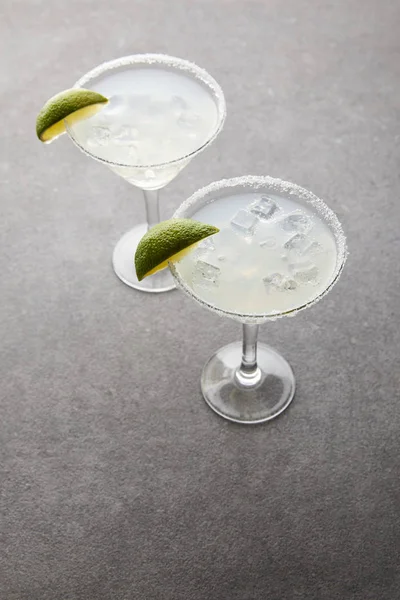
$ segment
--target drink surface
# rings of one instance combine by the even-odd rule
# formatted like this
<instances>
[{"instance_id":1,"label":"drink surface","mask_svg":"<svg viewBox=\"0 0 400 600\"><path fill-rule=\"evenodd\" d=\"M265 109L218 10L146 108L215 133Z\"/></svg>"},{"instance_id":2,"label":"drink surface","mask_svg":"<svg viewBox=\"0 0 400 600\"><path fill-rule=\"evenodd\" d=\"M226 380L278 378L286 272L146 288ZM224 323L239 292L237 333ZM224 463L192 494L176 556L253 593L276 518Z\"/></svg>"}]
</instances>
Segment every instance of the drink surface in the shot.
<instances>
[{"instance_id":1,"label":"drink surface","mask_svg":"<svg viewBox=\"0 0 400 600\"><path fill-rule=\"evenodd\" d=\"M98 158L117 164L131 166L153 166L179 159L197 150L208 140L215 130L218 122L218 110L211 93L205 86L183 72L153 67L134 66L125 69L105 72L103 76L86 85L92 89L101 93L110 99L109 103L93 117L75 124L71 128L72 133L79 145ZM149 178L155 177L150 173Z\"/></svg>"},{"instance_id":2,"label":"drink surface","mask_svg":"<svg viewBox=\"0 0 400 600\"><path fill-rule=\"evenodd\" d=\"M334 278L337 262L337 247L335 239L329 227L313 206L280 196L251 192L229 196L210 202L191 215L191 218L220 227L220 233L204 240L175 266L178 275L199 299L216 308L244 315L275 315L297 309L315 299L326 290Z\"/></svg>"}]
</instances>

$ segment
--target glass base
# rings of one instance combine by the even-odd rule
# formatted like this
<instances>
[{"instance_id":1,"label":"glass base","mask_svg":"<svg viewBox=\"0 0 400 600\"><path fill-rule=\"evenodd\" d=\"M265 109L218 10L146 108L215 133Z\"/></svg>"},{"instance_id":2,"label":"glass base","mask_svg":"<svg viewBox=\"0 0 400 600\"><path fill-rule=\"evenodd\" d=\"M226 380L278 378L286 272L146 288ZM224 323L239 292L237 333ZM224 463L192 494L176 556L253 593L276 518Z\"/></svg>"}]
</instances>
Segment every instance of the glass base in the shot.
<instances>
[{"instance_id":1,"label":"glass base","mask_svg":"<svg viewBox=\"0 0 400 600\"><path fill-rule=\"evenodd\" d=\"M293 399L295 391L295 381L292 369L285 359L277 352L267 345L259 343L257 347L257 357L258 371L253 379L241 377L238 371L242 356L242 345L239 341L228 345L217 351L207 362L202 372L201 385L203 396L209 406L218 414L228 420L245 424L255 424L265 422L275 418L287 408Z\"/></svg>"},{"instance_id":2,"label":"glass base","mask_svg":"<svg viewBox=\"0 0 400 600\"><path fill-rule=\"evenodd\" d=\"M147 224L140 224L125 234L118 242L114 250L112 260L114 270L117 276L127 285L131 287L144 292L157 293L169 291L176 288L173 278L169 269L167 268L152 275L139 282L136 276L134 258L137 246L140 240L147 231Z\"/></svg>"}]
</instances>

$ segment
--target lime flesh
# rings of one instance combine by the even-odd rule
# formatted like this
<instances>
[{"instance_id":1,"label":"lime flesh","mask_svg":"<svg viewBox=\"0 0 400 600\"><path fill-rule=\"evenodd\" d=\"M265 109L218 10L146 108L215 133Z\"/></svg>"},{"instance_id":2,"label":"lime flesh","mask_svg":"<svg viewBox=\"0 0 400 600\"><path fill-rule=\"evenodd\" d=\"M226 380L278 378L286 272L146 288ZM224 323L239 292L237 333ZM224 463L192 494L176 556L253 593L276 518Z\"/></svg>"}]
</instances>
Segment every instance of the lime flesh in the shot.
<instances>
[{"instance_id":1,"label":"lime flesh","mask_svg":"<svg viewBox=\"0 0 400 600\"><path fill-rule=\"evenodd\" d=\"M176 218L161 222L150 229L143 237L139 243L135 255L135 265L137 277L139 281L148 276L168 266L168 262L173 262L179 260L186 254L199 242L205 238L218 233L219 229L217 227L203 223L190 219L180 219Z\"/></svg>"},{"instance_id":2,"label":"lime flesh","mask_svg":"<svg viewBox=\"0 0 400 600\"><path fill-rule=\"evenodd\" d=\"M60 92L48 100L38 114L36 121L36 132L39 139L43 142L50 142L60 135L65 133L65 126L64 119L68 119L68 123L72 124L77 121L88 118L100 110L109 99L96 92L82 88L73 88Z\"/></svg>"}]
</instances>

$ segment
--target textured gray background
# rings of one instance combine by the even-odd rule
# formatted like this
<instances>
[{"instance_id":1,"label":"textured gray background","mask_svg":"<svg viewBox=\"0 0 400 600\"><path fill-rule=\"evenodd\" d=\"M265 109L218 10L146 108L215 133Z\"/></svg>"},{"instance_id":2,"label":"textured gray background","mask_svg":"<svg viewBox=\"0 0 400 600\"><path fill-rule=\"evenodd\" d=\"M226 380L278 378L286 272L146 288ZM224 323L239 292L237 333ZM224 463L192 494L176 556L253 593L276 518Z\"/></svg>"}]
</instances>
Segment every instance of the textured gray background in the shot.
<instances>
[{"instance_id":1,"label":"textured gray background","mask_svg":"<svg viewBox=\"0 0 400 600\"><path fill-rule=\"evenodd\" d=\"M400 424L399 287L400 3L396 0L69 0L1 0L0 7L0 284L1 288L0 433L0 596L1 600L128 600L133 599L232 600L397 600L400 596L399 428ZM205 311L178 292L153 298L131 291L116 279L109 264L113 246L125 229L144 218L141 193L81 153L65 138L50 146L39 145L34 133L35 116L44 101L101 61L147 50L189 58L209 70L224 88L229 112L225 129L214 145L191 163L163 194L162 214L166 218L193 190L217 178L247 174L269 174L295 181L325 198L341 219L348 235L351 255L339 284L320 304L297 317L262 327L261 339L280 349L292 363L299 383L295 400L283 417L267 425L247 429L223 421L209 410L200 396L199 377L204 362L216 348L241 336L239 325Z\"/></svg>"}]
</instances>

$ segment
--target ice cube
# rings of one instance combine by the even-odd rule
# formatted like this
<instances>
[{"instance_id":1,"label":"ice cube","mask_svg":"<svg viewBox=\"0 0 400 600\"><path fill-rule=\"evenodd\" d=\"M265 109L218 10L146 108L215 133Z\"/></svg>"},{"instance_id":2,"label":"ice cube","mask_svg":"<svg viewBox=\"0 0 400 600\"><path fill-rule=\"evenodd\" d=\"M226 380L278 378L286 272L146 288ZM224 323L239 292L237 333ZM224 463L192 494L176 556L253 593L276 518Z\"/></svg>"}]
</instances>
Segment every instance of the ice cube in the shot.
<instances>
[{"instance_id":1,"label":"ice cube","mask_svg":"<svg viewBox=\"0 0 400 600\"><path fill-rule=\"evenodd\" d=\"M323 247L319 243L315 241L311 241L307 236L302 233L298 233L291 238L284 244L284 248L293 256L293 254L297 254L300 256L311 256L319 253L323 251Z\"/></svg>"},{"instance_id":2,"label":"ice cube","mask_svg":"<svg viewBox=\"0 0 400 600\"><path fill-rule=\"evenodd\" d=\"M130 145L138 140L139 134L138 130L136 128L129 125L123 125L113 132L113 140L115 144L120 145Z\"/></svg>"},{"instance_id":3,"label":"ice cube","mask_svg":"<svg viewBox=\"0 0 400 600\"><path fill-rule=\"evenodd\" d=\"M202 240L202 241L198 243L196 248L195 250L196 256L200 257L205 255L209 252L213 252L215 249L215 245L212 239L210 238L206 238Z\"/></svg>"},{"instance_id":4,"label":"ice cube","mask_svg":"<svg viewBox=\"0 0 400 600\"><path fill-rule=\"evenodd\" d=\"M283 276L279 273L274 273L272 274L267 276L262 279L264 280L262 280L267 291L267 293L270 293L274 291L280 290L284 281L284 280Z\"/></svg>"},{"instance_id":5,"label":"ice cube","mask_svg":"<svg viewBox=\"0 0 400 600\"><path fill-rule=\"evenodd\" d=\"M279 209L275 201L267 196L262 196L260 199L255 201L248 207L249 211L256 215L259 218L263 220L268 220L275 216Z\"/></svg>"},{"instance_id":6,"label":"ice cube","mask_svg":"<svg viewBox=\"0 0 400 600\"><path fill-rule=\"evenodd\" d=\"M235 232L245 236L253 236L256 226L259 221L257 217L244 209L240 209L232 219L230 224Z\"/></svg>"},{"instance_id":7,"label":"ice cube","mask_svg":"<svg viewBox=\"0 0 400 600\"><path fill-rule=\"evenodd\" d=\"M295 280L291 279L286 279L283 286L285 290L293 291L297 288L297 284Z\"/></svg>"},{"instance_id":8,"label":"ice cube","mask_svg":"<svg viewBox=\"0 0 400 600\"><path fill-rule=\"evenodd\" d=\"M308 256L314 255L320 253L324 250L322 245L316 241L312 241L308 247L304 250L303 254L305 254Z\"/></svg>"},{"instance_id":9,"label":"ice cube","mask_svg":"<svg viewBox=\"0 0 400 600\"><path fill-rule=\"evenodd\" d=\"M285 217L280 223L281 227L286 231L293 233L305 233L309 232L313 224L311 218L306 215L306 214L299 211L291 214Z\"/></svg>"},{"instance_id":10,"label":"ice cube","mask_svg":"<svg viewBox=\"0 0 400 600\"><path fill-rule=\"evenodd\" d=\"M211 250L211 251L215 250L215 245L213 240L209 237L206 238L200 241L197 247L200 249Z\"/></svg>"},{"instance_id":11,"label":"ice cube","mask_svg":"<svg viewBox=\"0 0 400 600\"><path fill-rule=\"evenodd\" d=\"M309 240L304 234L300 233L290 238L284 245L284 248L290 252L292 251L301 254L309 245Z\"/></svg>"},{"instance_id":12,"label":"ice cube","mask_svg":"<svg viewBox=\"0 0 400 600\"><path fill-rule=\"evenodd\" d=\"M195 265L194 278L194 283L207 286L217 286L219 282L219 278L221 272L219 268L203 260L197 260Z\"/></svg>"},{"instance_id":13,"label":"ice cube","mask_svg":"<svg viewBox=\"0 0 400 600\"><path fill-rule=\"evenodd\" d=\"M170 105L174 116L178 118L188 109L188 105L182 97L178 96L173 96L171 99Z\"/></svg>"},{"instance_id":14,"label":"ice cube","mask_svg":"<svg viewBox=\"0 0 400 600\"><path fill-rule=\"evenodd\" d=\"M184 129L190 133L192 133L192 130L198 129L200 125L202 120L200 115L196 113L188 111L185 111L178 117L177 122L180 128Z\"/></svg>"},{"instance_id":15,"label":"ice cube","mask_svg":"<svg viewBox=\"0 0 400 600\"><path fill-rule=\"evenodd\" d=\"M99 146L105 146L109 143L110 139L111 131L106 127L100 126L96 126L91 128L90 137L88 141L89 145L94 147Z\"/></svg>"},{"instance_id":16,"label":"ice cube","mask_svg":"<svg viewBox=\"0 0 400 600\"><path fill-rule=\"evenodd\" d=\"M276 245L276 240L274 237L270 236L271 237L267 237L264 241L260 242L260 246L262 247L269 248L274 248Z\"/></svg>"},{"instance_id":17,"label":"ice cube","mask_svg":"<svg viewBox=\"0 0 400 600\"><path fill-rule=\"evenodd\" d=\"M318 268L311 261L305 260L307 261L299 262L294 264L288 265L294 279L300 284L317 283L319 274Z\"/></svg>"}]
</instances>

